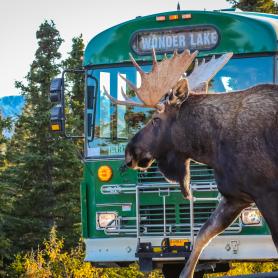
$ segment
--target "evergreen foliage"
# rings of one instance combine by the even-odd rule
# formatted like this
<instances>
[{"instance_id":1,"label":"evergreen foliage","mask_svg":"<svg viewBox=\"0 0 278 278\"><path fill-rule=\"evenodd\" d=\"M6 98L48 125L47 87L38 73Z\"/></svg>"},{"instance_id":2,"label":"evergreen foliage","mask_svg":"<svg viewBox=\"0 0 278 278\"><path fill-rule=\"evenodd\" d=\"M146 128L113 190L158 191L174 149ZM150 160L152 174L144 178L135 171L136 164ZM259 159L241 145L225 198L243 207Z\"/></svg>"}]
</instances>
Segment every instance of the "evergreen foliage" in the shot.
<instances>
[{"instance_id":1,"label":"evergreen foliage","mask_svg":"<svg viewBox=\"0 0 278 278\"><path fill-rule=\"evenodd\" d=\"M6 146L8 140L5 138L4 133L5 130L9 130L11 127L11 120L8 118L4 119L0 112L0 205L1 203L0 210L0 278L4 274L3 270L5 262L5 260L10 259L9 252L10 246L10 242L4 230L4 225L7 217L10 213L12 200L12 193L7 184L6 179L3 173L7 167L6 154L7 149Z\"/></svg>"},{"instance_id":2,"label":"evergreen foliage","mask_svg":"<svg viewBox=\"0 0 278 278\"><path fill-rule=\"evenodd\" d=\"M277 14L278 12L278 7L276 2L272 0L226 0L232 4L234 8L238 8L244 11L260 12L264 13L268 13Z\"/></svg>"},{"instance_id":3,"label":"evergreen foliage","mask_svg":"<svg viewBox=\"0 0 278 278\"><path fill-rule=\"evenodd\" d=\"M6 224L5 229L9 236L12 243L12 253L29 250L38 246L47 235L50 228L56 223L59 230L69 244L75 243L80 234L79 197L79 185L81 174L81 165L71 142L50 133L49 126L49 112L51 105L49 101L49 89L51 80L59 73L61 55L58 50L62 42L60 35L53 22L44 21L40 26L36 34L38 42L38 48L35 54L35 58L25 79L26 83L16 81L16 87L20 89L25 98L25 108L15 127L14 135L9 145L8 159L10 166L6 173L9 185L16 190L15 198L10 219Z\"/></svg>"},{"instance_id":4,"label":"evergreen foliage","mask_svg":"<svg viewBox=\"0 0 278 278\"><path fill-rule=\"evenodd\" d=\"M5 119L2 115L1 110L0 113L0 169L3 169L5 166L5 159L6 147L7 139L4 134L5 130L10 130L11 128L11 120L12 119L8 118Z\"/></svg>"},{"instance_id":5,"label":"evergreen foliage","mask_svg":"<svg viewBox=\"0 0 278 278\"><path fill-rule=\"evenodd\" d=\"M78 134L78 135L83 134L84 122L84 77L83 73L70 73L66 75L66 79L65 83L67 87L68 95L67 93L69 105L69 124L70 132ZM72 39L72 48L69 53L69 57L63 62L63 68L69 69L82 70L82 65L84 46L82 35L79 36Z\"/></svg>"}]
</instances>

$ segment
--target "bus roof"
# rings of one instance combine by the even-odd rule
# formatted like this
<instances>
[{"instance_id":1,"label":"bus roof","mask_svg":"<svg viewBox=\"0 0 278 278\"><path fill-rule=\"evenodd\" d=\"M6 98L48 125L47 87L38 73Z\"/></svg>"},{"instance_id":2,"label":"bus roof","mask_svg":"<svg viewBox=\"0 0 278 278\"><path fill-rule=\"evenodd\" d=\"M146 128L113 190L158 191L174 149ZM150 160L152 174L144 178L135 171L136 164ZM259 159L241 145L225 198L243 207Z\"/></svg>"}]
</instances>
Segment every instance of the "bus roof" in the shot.
<instances>
[{"instance_id":1,"label":"bus roof","mask_svg":"<svg viewBox=\"0 0 278 278\"><path fill-rule=\"evenodd\" d=\"M131 40L134 36L134 33L143 30L144 33L147 30L157 30L173 28L179 29L190 28L193 26L211 26L217 30L218 42L211 49L201 49L198 55L203 56L228 52L232 52L235 54L244 54L259 53L276 52L277 48L278 26L278 16L269 14L245 12L219 11L175 11L173 12L161 13L137 18L120 24L110 28L96 35L88 44L85 50L83 64L85 67L95 65L121 63L130 61L128 53L132 52L136 60L141 61L148 61L152 59L150 54L142 55L134 52L131 47ZM179 15L179 19L170 21L169 15ZM166 21L157 21L157 17L165 16ZM182 19L182 15L188 15L186 19Z\"/></svg>"}]
</instances>

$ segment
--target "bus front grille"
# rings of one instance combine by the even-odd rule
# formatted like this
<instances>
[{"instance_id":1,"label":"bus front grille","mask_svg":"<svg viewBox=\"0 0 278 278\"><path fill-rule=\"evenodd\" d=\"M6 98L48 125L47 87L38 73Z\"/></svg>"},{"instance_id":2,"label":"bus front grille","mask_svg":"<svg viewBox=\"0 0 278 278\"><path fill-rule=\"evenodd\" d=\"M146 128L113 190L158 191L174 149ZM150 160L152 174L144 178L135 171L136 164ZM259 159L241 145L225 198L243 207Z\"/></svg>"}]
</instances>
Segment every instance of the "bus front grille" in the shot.
<instances>
[{"instance_id":1,"label":"bus front grille","mask_svg":"<svg viewBox=\"0 0 278 278\"><path fill-rule=\"evenodd\" d=\"M106 185L102 187L102 194L135 194L136 216L132 217L123 216L119 216L116 227L106 230L106 234L131 235L135 235L139 237L154 236L174 236L183 237L181 236L191 237L196 236L202 226L208 219L217 206L221 197L217 189L213 170L206 165L193 162L191 162L191 189L193 196L193 200L189 201L183 198L178 184L167 182L155 164L149 168L147 172L138 172L138 184L134 185ZM237 233L241 232L241 224L238 218L231 226L226 229L224 233Z\"/></svg>"},{"instance_id":2,"label":"bus front grille","mask_svg":"<svg viewBox=\"0 0 278 278\"><path fill-rule=\"evenodd\" d=\"M163 205L144 205L140 206L140 236L160 236L162 235L167 236L191 236L190 217L190 204L179 204L175 205L173 204L171 205L165 205L165 213ZM203 202L199 203L194 203L194 221L193 227L194 235L196 236L202 226L210 216L217 206L218 202ZM241 230L241 226L238 218L231 226L226 229L224 233L239 233Z\"/></svg>"},{"instance_id":3,"label":"bus front grille","mask_svg":"<svg viewBox=\"0 0 278 278\"><path fill-rule=\"evenodd\" d=\"M214 173L213 169L208 166L204 164L197 163L193 161L191 161L190 165L191 185L192 189L197 190L209 190L216 189L216 185L214 177ZM146 172L142 172L138 171L138 182L141 184L145 184L154 185L157 183L168 183L164 176L163 175L160 171L157 166L157 164L153 164Z\"/></svg>"},{"instance_id":4,"label":"bus front grille","mask_svg":"<svg viewBox=\"0 0 278 278\"><path fill-rule=\"evenodd\" d=\"M190 226L190 204L178 204L176 205L165 205L165 214L164 211L163 205L148 205L140 206L140 232L143 236L150 235L160 235L164 234L168 236L177 236L179 235L190 236L191 231ZM208 203L198 203L194 204L194 234L196 235L200 228L210 216L212 211L214 211L215 207L217 206L217 202L212 202Z\"/></svg>"}]
</instances>

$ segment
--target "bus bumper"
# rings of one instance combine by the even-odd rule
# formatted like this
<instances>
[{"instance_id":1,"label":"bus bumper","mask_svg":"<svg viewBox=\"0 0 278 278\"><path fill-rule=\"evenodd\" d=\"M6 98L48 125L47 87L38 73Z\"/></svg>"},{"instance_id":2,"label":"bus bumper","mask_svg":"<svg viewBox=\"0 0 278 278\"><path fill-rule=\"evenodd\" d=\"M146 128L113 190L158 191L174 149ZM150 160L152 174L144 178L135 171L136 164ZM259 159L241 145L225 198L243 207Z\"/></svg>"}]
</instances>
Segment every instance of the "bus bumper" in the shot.
<instances>
[{"instance_id":1,"label":"bus bumper","mask_svg":"<svg viewBox=\"0 0 278 278\"><path fill-rule=\"evenodd\" d=\"M214 261L237 260L267 260L278 259L278 255L275 247L270 235L253 235L243 236L238 235L236 236L221 236L214 238L204 250L200 258L202 260ZM85 239L86 249L86 253L85 260L93 262L126 262L137 261L138 259L135 255L138 242L138 238L100 238L96 239ZM160 246L163 238L156 238L148 237L140 240L143 242L151 242L152 246ZM164 258L153 258L153 261L175 261L184 260L184 257L178 257Z\"/></svg>"}]
</instances>

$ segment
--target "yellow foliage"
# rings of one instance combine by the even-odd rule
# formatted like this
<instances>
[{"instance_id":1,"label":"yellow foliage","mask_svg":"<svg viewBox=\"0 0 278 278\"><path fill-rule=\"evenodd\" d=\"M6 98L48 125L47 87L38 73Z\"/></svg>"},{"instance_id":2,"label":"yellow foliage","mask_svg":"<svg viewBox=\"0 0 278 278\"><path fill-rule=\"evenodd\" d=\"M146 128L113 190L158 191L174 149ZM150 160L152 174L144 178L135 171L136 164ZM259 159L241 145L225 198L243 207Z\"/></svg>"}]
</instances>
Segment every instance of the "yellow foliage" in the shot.
<instances>
[{"instance_id":1,"label":"yellow foliage","mask_svg":"<svg viewBox=\"0 0 278 278\"><path fill-rule=\"evenodd\" d=\"M137 264L133 264L126 268L105 268L103 269L94 267L88 262L84 262L84 246L82 240L80 240L77 246L69 251L63 250L64 244L64 240L57 236L56 228L55 226L51 229L49 239L43 242L43 247L39 248L35 251L32 251L24 255L17 255L14 262L12 263L11 268L17 277L24 278L49 278L47 277L56 278L162 278L161 272L157 271L148 274L144 274L139 271Z\"/></svg>"},{"instance_id":2,"label":"yellow foliage","mask_svg":"<svg viewBox=\"0 0 278 278\"><path fill-rule=\"evenodd\" d=\"M206 275L206 278L220 277L225 276L233 276L247 274L253 274L257 273L270 272L277 271L278 269L278 262L235 262L231 263L231 268L228 272L224 273L212 274Z\"/></svg>"}]
</instances>

